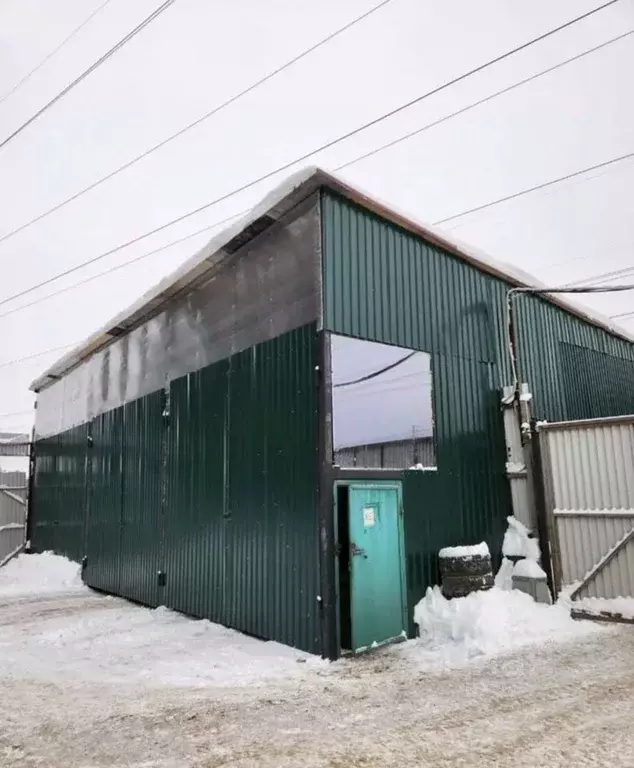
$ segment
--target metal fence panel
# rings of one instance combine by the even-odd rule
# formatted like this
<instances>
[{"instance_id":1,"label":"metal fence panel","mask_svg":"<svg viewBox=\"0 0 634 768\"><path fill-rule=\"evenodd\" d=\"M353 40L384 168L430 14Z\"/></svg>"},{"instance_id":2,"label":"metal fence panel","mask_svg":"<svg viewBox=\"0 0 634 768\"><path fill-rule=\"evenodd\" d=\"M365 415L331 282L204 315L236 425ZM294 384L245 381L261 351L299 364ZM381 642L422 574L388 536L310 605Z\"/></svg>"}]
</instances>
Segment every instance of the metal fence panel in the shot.
<instances>
[{"instance_id":1,"label":"metal fence panel","mask_svg":"<svg viewBox=\"0 0 634 768\"><path fill-rule=\"evenodd\" d=\"M559 587L569 590L573 598L593 597L608 598L634 595L634 416L542 425L539 429L544 462L547 513L551 523L551 546L556 577Z\"/></svg>"},{"instance_id":2,"label":"metal fence panel","mask_svg":"<svg viewBox=\"0 0 634 768\"><path fill-rule=\"evenodd\" d=\"M23 546L25 540L26 518L27 475L23 472L11 472L1 471L0 476L0 566L4 563L9 557Z\"/></svg>"}]
</instances>

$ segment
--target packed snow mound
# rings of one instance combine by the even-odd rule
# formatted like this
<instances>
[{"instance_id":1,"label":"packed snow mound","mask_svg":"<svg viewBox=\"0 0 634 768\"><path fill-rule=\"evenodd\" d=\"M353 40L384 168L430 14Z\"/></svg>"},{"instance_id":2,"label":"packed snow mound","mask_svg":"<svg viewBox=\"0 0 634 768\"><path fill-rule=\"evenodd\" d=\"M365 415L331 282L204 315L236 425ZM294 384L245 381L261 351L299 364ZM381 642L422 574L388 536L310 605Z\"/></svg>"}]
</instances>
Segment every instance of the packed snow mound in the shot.
<instances>
[{"instance_id":1,"label":"packed snow mound","mask_svg":"<svg viewBox=\"0 0 634 768\"><path fill-rule=\"evenodd\" d=\"M504 557L497 573L495 576L494 583L496 588L506 591L510 591L513 587L512 577L514 569L514 565L512 561L505 557Z\"/></svg>"},{"instance_id":2,"label":"packed snow mound","mask_svg":"<svg viewBox=\"0 0 634 768\"><path fill-rule=\"evenodd\" d=\"M38 554L22 554L12 560L0 569L0 597L7 597L48 593L61 593L86 589L82 582L80 572L80 566L66 558L49 552Z\"/></svg>"},{"instance_id":3,"label":"packed snow mound","mask_svg":"<svg viewBox=\"0 0 634 768\"><path fill-rule=\"evenodd\" d=\"M479 544L470 546L455 546L442 548L439 552L439 558L472 558L477 556L484 557L490 557L490 552L488 546L485 541Z\"/></svg>"},{"instance_id":4,"label":"packed snow mound","mask_svg":"<svg viewBox=\"0 0 634 768\"><path fill-rule=\"evenodd\" d=\"M464 663L475 657L488 657L511 652L528 645L571 640L602 630L590 622L579 622L572 619L568 608L561 604L553 606L535 603L531 596L517 590L505 591L495 587L487 591L475 592L463 598L448 600L443 596L439 587L428 588L426 595L416 606L414 618L420 629L420 637L408 645L407 653L411 653L426 662L454 665Z\"/></svg>"},{"instance_id":5,"label":"packed snow mound","mask_svg":"<svg viewBox=\"0 0 634 768\"><path fill-rule=\"evenodd\" d=\"M543 579L547 578L546 573L536 561L526 558L519 561L515 565L513 571L513 575L520 577L538 579Z\"/></svg>"},{"instance_id":6,"label":"packed snow mound","mask_svg":"<svg viewBox=\"0 0 634 768\"><path fill-rule=\"evenodd\" d=\"M539 561L541 556L538 542L529 536L529 530L518 520L512 516L507 517L508 526L503 541L502 552L505 557L525 557L535 561Z\"/></svg>"}]
</instances>

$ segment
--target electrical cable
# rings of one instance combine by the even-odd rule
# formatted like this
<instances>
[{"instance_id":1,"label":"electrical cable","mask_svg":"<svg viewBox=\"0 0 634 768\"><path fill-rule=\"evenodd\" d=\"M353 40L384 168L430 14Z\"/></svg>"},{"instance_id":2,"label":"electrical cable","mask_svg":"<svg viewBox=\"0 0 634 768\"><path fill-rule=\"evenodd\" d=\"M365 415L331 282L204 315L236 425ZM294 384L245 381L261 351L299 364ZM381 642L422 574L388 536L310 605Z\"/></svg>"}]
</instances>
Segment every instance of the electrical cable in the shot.
<instances>
[{"instance_id":1,"label":"electrical cable","mask_svg":"<svg viewBox=\"0 0 634 768\"><path fill-rule=\"evenodd\" d=\"M6 418L15 416L19 416L27 414L32 414L34 409L30 409L30 410L14 412L8 413L0 414L0 418Z\"/></svg>"},{"instance_id":2,"label":"electrical cable","mask_svg":"<svg viewBox=\"0 0 634 768\"><path fill-rule=\"evenodd\" d=\"M59 347L53 348L27 356L6 362L0 363L0 369L3 368L13 366L54 352L58 352L76 346L79 342L65 345Z\"/></svg>"},{"instance_id":3,"label":"electrical cable","mask_svg":"<svg viewBox=\"0 0 634 768\"><path fill-rule=\"evenodd\" d=\"M410 359L419 352L418 351L414 351L407 354L399 360L371 373L357 379L332 385L335 388L345 387L367 381L377 377L388 371L393 369Z\"/></svg>"},{"instance_id":4,"label":"electrical cable","mask_svg":"<svg viewBox=\"0 0 634 768\"><path fill-rule=\"evenodd\" d=\"M23 85L35 74L53 57L104 8L112 0L104 0L80 25L73 29L67 37L48 54L31 70L16 83L13 88L3 95L0 99L0 105Z\"/></svg>"},{"instance_id":5,"label":"electrical cable","mask_svg":"<svg viewBox=\"0 0 634 768\"><path fill-rule=\"evenodd\" d=\"M339 171L349 166L362 161L411 137L487 102L533 80L608 46L634 33L633 29L595 47L587 50L543 71L499 91L489 96L422 127L378 148L336 167L334 171ZM208 230L247 213L249 208L228 218L215 223L184 237L178 239L126 262L103 271L91 277L59 290L21 306L0 314L1 318L42 302L99 278L126 267ZM8 233L4 238L0 238L0 242L19 231L15 229L13 233Z\"/></svg>"},{"instance_id":6,"label":"electrical cable","mask_svg":"<svg viewBox=\"0 0 634 768\"><path fill-rule=\"evenodd\" d=\"M156 248L139 256L77 282L20 306L6 311L0 314L0 318L2 318L38 304L93 281L101 278L139 262L149 257L190 239L207 231L230 221L242 214L238 214L214 223L194 232Z\"/></svg>"},{"instance_id":7,"label":"electrical cable","mask_svg":"<svg viewBox=\"0 0 634 768\"><path fill-rule=\"evenodd\" d=\"M634 151L633 152L581 169L557 178L500 198L439 220L433 223L437 226L489 208L508 201L516 199L525 195L563 182L587 173L625 161L634 158Z\"/></svg>"},{"instance_id":8,"label":"electrical cable","mask_svg":"<svg viewBox=\"0 0 634 768\"><path fill-rule=\"evenodd\" d=\"M7 145L50 108L65 96L81 82L110 58L125 45L154 20L164 11L176 1L174 0L165 0L165 2L104 54L87 69L41 108L33 115L16 129L0 143L0 150Z\"/></svg>"},{"instance_id":9,"label":"electrical cable","mask_svg":"<svg viewBox=\"0 0 634 768\"><path fill-rule=\"evenodd\" d=\"M286 170L299 163L363 131L444 90L533 45L614 4L621 0L608 0L610 1L502 54L455 78L356 128L285 164L241 186L126 242L119 245L78 265L8 297L0 301L0 306L34 291L82 268L102 259L187 219ZM487 204L492 205L503 200Z\"/></svg>"},{"instance_id":10,"label":"electrical cable","mask_svg":"<svg viewBox=\"0 0 634 768\"><path fill-rule=\"evenodd\" d=\"M628 267L599 274L575 281L566 284L572 287L576 286L580 286L588 282L595 283L598 281L602 281L622 277L628 277L634 270L633 266Z\"/></svg>"},{"instance_id":11,"label":"electrical cable","mask_svg":"<svg viewBox=\"0 0 634 768\"><path fill-rule=\"evenodd\" d=\"M628 311L630 312L626 312L610 316L610 319L618 319L627 318L633 316L634 316L634 311Z\"/></svg>"},{"instance_id":12,"label":"electrical cable","mask_svg":"<svg viewBox=\"0 0 634 768\"><path fill-rule=\"evenodd\" d=\"M336 170L342 170L356 163L371 157L411 138L427 130L465 113L515 89L536 80L561 68L585 57L634 34L634 30L630 30L592 48L582 52L531 76L512 84L460 109L397 138L379 147L369 151L337 167Z\"/></svg>"},{"instance_id":13,"label":"electrical cable","mask_svg":"<svg viewBox=\"0 0 634 768\"><path fill-rule=\"evenodd\" d=\"M223 102L192 122L117 168L29 221L0 237L0 243L38 222L75 200L126 170L218 113L315 51L388 4L394 0L383 0L368 11L338 29L267 74L238 93Z\"/></svg>"}]
</instances>

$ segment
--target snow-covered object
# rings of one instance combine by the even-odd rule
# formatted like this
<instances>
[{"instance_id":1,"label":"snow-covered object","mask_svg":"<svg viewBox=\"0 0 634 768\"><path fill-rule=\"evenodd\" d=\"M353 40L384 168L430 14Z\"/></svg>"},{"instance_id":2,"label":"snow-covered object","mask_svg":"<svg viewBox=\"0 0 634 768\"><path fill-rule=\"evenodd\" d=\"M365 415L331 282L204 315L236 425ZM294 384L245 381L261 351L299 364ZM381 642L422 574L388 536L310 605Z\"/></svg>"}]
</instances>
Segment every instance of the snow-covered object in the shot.
<instances>
[{"instance_id":1,"label":"snow-covered object","mask_svg":"<svg viewBox=\"0 0 634 768\"><path fill-rule=\"evenodd\" d=\"M64 557L58 556L50 552L39 554L22 554L12 560L0 570L0 597L20 596L56 593L65 593L83 589L88 590L81 581L80 566Z\"/></svg>"},{"instance_id":2,"label":"snow-covered object","mask_svg":"<svg viewBox=\"0 0 634 768\"><path fill-rule=\"evenodd\" d=\"M620 597L607 599L601 598L592 598L591 597L576 600L572 603L572 607L577 610L581 610L587 613L594 615L608 614L620 616L625 619L634 620L634 597Z\"/></svg>"},{"instance_id":3,"label":"snow-covered object","mask_svg":"<svg viewBox=\"0 0 634 768\"><path fill-rule=\"evenodd\" d=\"M539 561L541 555L538 542L529 536L529 532L525 525L512 516L507 517L508 527L503 540L502 552L505 557L526 557L535 561Z\"/></svg>"},{"instance_id":4,"label":"snow-covered object","mask_svg":"<svg viewBox=\"0 0 634 768\"><path fill-rule=\"evenodd\" d=\"M421 661L459 664L475 657L490 656L506 653L527 645L565 641L584 636L600 630L586 622L578 622L572 619L568 608L561 604L550 606L536 603L529 595L519 591L505 591L495 587L485 592L475 592L464 598L448 600L443 597L440 587L428 588L426 595L415 607L414 619L420 630L420 636L406 652L419 657Z\"/></svg>"},{"instance_id":5,"label":"snow-covered object","mask_svg":"<svg viewBox=\"0 0 634 768\"><path fill-rule=\"evenodd\" d=\"M513 569L513 576L517 576L522 578L543 579L548 578L545 572L536 561L528 558L524 558L516 563Z\"/></svg>"},{"instance_id":6,"label":"snow-covered object","mask_svg":"<svg viewBox=\"0 0 634 768\"><path fill-rule=\"evenodd\" d=\"M496 588L506 591L510 591L513 587L512 575L513 576L514 565L512 561L505 557L504 556L500 567L495 577L494 583Z\"/></svg>"},{"instance_id":7,"label":"snow-covered object","mask_svg":"<svg viewBox=\"0 0 634 768\"><path fill-rule=\"evenodd\" d=\"M490 557L490 552L488 546L485 541L476 545L466 546L455 546L442 548L438 553L440 558L472 558L477 556L482 557Z\"/></svg>"}]
</instances>

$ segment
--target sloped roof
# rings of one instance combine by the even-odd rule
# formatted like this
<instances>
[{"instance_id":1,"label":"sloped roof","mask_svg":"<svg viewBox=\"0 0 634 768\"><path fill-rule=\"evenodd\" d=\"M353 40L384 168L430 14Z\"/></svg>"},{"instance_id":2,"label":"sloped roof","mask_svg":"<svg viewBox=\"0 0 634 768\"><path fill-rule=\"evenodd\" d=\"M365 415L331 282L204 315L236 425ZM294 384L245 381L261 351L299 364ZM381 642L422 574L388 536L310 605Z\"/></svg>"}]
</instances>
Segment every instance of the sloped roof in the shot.
<instances>
[{"instance_id":1,"label":"sloped roof","mask_svg":"<svg viewBox=\"0 0 634 768\"><path fill-rule=\"evenodd\" d=\"M325 187L362 206L378 215L440 247L484 272L495 276L514 286L545 288L544 284L522 270L491 258L477 249L380 201L331 173L316 167L308 167L290 176L267 195L247 214L212 238L207 245L138 299L132 306L120 313L76 348L66 354L31 384L31 390L38 391L55 381L94 353L162 311L166 304L206 280L209 272L221 260L235 251L320 188ZM542 298L557 305L612 334L634 343L634 336L601 314L560 296L547 295Z\"/></svg>"}]
</instances>

